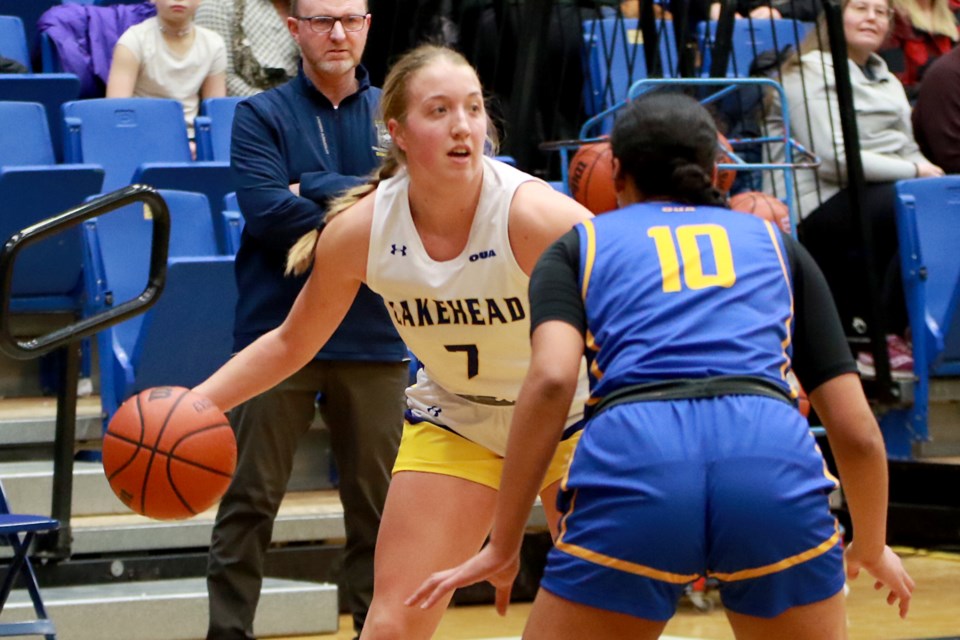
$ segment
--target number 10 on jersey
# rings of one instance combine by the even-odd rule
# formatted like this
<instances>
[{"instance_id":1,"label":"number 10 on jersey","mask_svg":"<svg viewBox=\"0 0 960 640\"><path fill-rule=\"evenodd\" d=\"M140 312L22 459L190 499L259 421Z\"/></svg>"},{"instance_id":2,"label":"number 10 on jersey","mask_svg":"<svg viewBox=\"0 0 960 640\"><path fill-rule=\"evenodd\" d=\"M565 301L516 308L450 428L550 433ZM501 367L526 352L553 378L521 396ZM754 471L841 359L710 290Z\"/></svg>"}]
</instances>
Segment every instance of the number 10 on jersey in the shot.
<instances>
[{"instance_id":1,"label":"number 10 on jersey","mask_svg":"<svg viewBox=\"0 0 960 640\"><path fill-rule=\"evenodd\" d=\"M725 228L715 224L680 225L674 229L668 226L656 226L648 229L647 235L654 241L660 265L664 293L680 292L683 285L692 290L714 287L730 288L735 283L736 279L730 242ZM709 245L714 262L715 273L705 273L700 245L701 241ZM681 270L683 283L681 284Z\"/></svg>"}]
</instances>

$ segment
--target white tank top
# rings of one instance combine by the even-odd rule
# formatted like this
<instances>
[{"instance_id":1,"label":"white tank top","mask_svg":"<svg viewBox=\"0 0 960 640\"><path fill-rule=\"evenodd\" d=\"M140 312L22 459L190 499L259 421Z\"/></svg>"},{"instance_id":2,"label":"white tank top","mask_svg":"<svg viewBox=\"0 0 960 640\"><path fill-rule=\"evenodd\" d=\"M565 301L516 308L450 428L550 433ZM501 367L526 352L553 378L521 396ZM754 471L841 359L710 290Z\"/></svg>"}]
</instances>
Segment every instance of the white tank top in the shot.
<instances>
[{"instance_id":1,"label":"white tank top","mask_svg":"<svg viewBox=\"0 0 960 640\"><path fill-rule=\"evenodd\" d=\"M367 266L367 285L381 296L402 339L423 365L416 385L407 391L409 409L413 417L441 424L503 455L511 410L529 365L531 352L528 292L529 278L517 262L510 245L508 229L510 205L520 184L538 179L493 159L484 158L483 186L467 244L459 256L438 263L427 254L410 214L408 194L409 180L406 171L380 183L376 193ZM586 396L585 376L572 406L571 424L579 419Z\"/></svg>"}]
</instances>

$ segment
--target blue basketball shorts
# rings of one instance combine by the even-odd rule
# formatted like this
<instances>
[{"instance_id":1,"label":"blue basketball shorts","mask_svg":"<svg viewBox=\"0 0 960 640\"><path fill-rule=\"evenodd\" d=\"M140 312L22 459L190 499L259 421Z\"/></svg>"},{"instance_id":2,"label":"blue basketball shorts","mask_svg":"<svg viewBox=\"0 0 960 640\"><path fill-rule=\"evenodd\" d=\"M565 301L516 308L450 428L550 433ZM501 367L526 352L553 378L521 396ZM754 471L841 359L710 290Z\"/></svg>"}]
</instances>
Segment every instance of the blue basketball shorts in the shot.
<instances>
[{"instance_id":1,"label":"blue basketball shorts","mask_svg":"<svg viewBox=\"0 0 960 640\"><path fill-rule=\"evenodd\" d=\"M557 596L583 604L652 620L667 620L674 614L684 586L703 576L718 578L723 606L741 614L770 618L792 607L818 602L836 594L844 585L841 541L836 520L829 511L828 496L838 483L830 474L806 422L787 402L758 396L725 396L718 398L626 403L611 407L588 422L575 451L558 501L563 517L556 546L550 553L541 586Z\"/></svg>"}]
</instances>

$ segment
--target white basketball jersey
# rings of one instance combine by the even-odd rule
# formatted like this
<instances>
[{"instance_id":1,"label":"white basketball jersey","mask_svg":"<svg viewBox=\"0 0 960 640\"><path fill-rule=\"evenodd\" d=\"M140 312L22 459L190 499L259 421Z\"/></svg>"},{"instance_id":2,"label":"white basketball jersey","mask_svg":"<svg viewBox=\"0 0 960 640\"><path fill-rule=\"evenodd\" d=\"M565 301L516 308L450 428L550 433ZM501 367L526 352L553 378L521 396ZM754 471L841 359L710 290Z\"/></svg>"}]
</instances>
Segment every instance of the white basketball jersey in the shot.
<instances>
[{"instance_id":1,"label":"white basketball jersey","mask_svg":"<svg viewBox=\"0 0 960 640\"><path fill-rule=\"evenodd\" d=\"M517 262L510 246L508 227L510 206L519 185L538 178L486 157L481 194L467 243L459 257L438 263L427 254L410 214L408 192L409 180L405 171L379 184L376 194L367 267L367 285L381 296L402 339L423 365L416 386L407 390L409 409L416 416L448 427L503 455L511 408L528 368L531 353L528 293L529 279ZM579 419L586 396L586 385L582 383L570 417Z\"/></svg>"}]
</instances>

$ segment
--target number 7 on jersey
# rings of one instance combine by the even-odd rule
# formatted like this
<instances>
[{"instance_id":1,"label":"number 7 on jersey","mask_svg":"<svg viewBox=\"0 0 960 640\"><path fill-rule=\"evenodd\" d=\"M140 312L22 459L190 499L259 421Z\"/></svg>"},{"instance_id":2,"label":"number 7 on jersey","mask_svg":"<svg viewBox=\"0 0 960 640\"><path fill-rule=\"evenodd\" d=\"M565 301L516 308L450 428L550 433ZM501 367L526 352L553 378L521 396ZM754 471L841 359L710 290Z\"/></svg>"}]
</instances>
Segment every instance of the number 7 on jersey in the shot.
<instances>
[{"instance_id":1,"label":"number 7 on jersey","mask_svg":"<svg viewBox=\"0 0 960 640\"><path fill-rule=\"evenodd\" d=\"M479 369L478 346L474 344L465 344L463 345L444 345L446 350L451 353L456 352L464 352L467 357L467 375L468 379L478 375Z\"/></svg>"}]
</instances>

